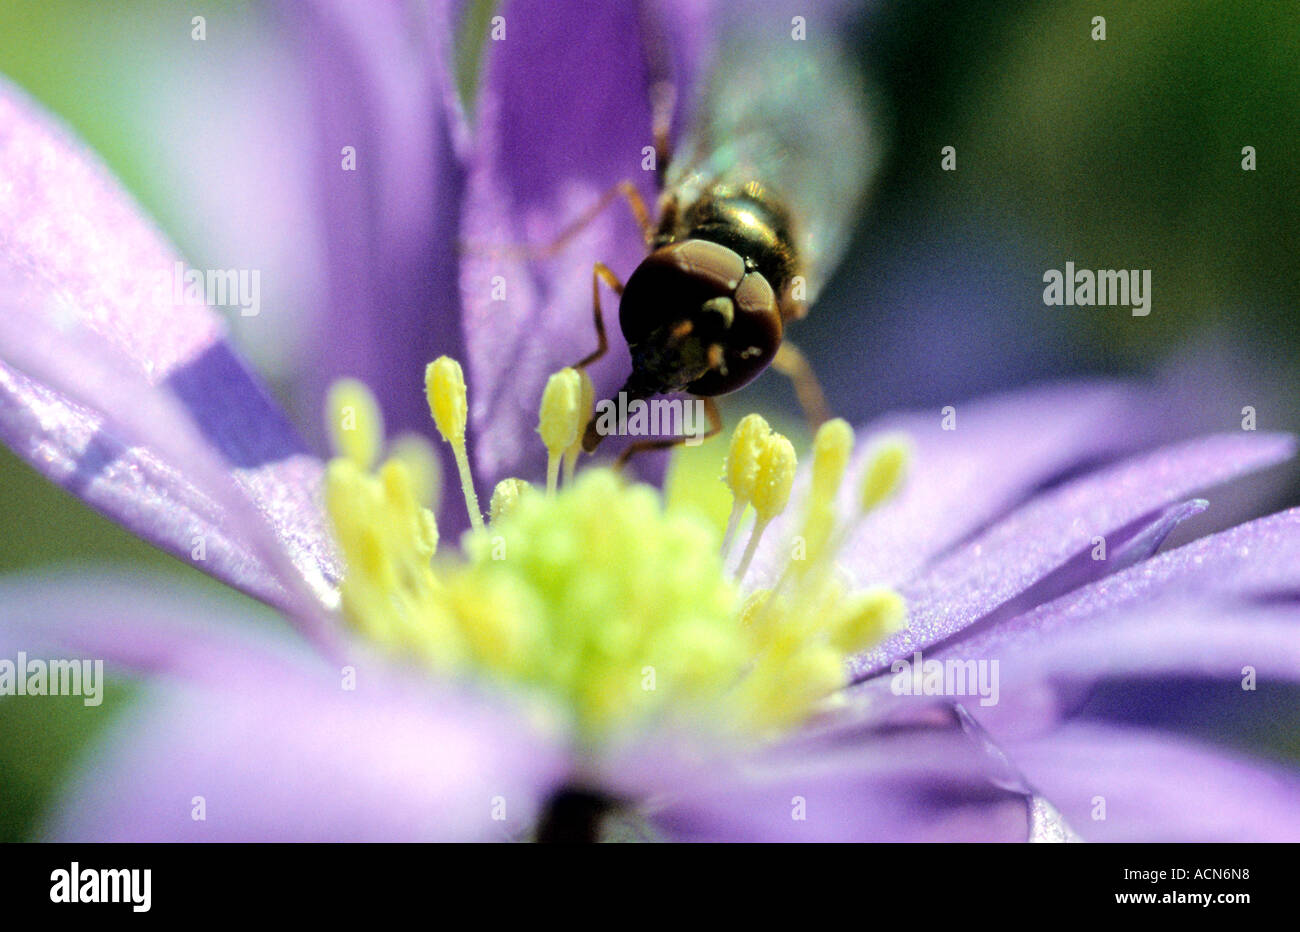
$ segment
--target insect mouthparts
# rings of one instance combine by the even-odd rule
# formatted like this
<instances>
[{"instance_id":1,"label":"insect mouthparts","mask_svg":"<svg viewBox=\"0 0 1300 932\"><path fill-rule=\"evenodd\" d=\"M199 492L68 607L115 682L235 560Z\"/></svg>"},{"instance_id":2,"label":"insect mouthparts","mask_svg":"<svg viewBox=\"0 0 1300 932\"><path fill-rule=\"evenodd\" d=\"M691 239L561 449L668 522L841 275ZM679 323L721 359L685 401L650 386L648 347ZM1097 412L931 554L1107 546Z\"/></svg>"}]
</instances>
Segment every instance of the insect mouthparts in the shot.
<instances>
[{"instance_id":1,"label":"insect mouthparts","mask_svg":"<svg viewBox=\"0 0 1300 932\"><path fill-rule=\"evenodd\" d=\"M651 390L639 384L636 371L616 394L613 398L600 401L594 406L597 413L611 407L619 411L626 412L633 402L646 399L655 394L656 390ZM583 434L582 443L584 452L589 454L595 451L607 433L603 428L607 419L594 415L588 422ZM626 413L621 420L626 421Z\"/></svg>"}]
</instances>

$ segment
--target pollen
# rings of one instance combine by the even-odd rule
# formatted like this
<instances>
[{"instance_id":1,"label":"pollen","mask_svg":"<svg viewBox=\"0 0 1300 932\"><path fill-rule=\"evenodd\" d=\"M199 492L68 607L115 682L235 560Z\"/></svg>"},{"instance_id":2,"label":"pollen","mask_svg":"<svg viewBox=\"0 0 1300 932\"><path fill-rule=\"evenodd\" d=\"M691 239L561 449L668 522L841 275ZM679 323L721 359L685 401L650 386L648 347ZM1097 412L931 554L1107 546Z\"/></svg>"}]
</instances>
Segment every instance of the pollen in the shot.
<instances>
[{"instance_id":1,"label":"pollen","mask_svg":"<svg viewBox=\"0 0 1300 932\"><path fill-rule=\"evenodd\" d=\"M327 417L326 425L333 448L365 470L374 465L384 433L382 414L370 390L360 381L353 379L343 379L332 385L326 400Z\"/></svg>"},{"instance_id":2,"label":"pollen","mask_svg":"<svg viewBox=\"0 0 1300 932\"><path fill-rule=\"evenodd\" d=\"M489 521L494 525L501 519L514 511L523 495L533 493L533 487L523 479L509 478L498 483L491 498L489 508Z\"/></svg>"},{"instance_id":3,"label":"pollen","mask_svg":"<svg viewBox=\"0 0 1300 932\"><path fill-rule=\"evenodd\" d=\"M420 434L406 433L395 438L389 449L389 456L405 464L409 472L414 496L421 504L431 506L440 501L443 484L442 466L431 443Z\"/></svg>"},{"instance_id":4,"label":"pollen","mask_svg":"<svg viewBox=\"0 0 1300 932\"><path fill-rule=\"evenodd\" d=\"M547 490L552 496L557 488L562 458L578 441L585 424L582 417L583 387L581 378L577 370L567 367L550 376L543 392L539 413L539 422L537 430L548 452Z\"/></svg>"},{"instance_id":5,"label":"pollen","mask_svg":"<svg viewBox=\"0 0 1300 932\"><path fill-rule=\"evenodd\" d=\"M572 481L575 472L577 460L583 451L582 444L583 433L594 414L595 396L594 385L585 369L578 369L580 384L580 395L579 426L574 440L564 454L563 463L563 481L567 484Z\"/></svg>"},{"instance_id":6,"label":"pollen","mask_svg":"<svg viewBox=\"0 0 1300 932\"><path fill-rule=\"evenodd\" d=\"M859 498L860 508L864 514L873 510L893 495L898 490L910 459L910 447L905 439L897 436L880 440L869 454L866 468L861 481Z\"/></svg>"},{"instance_id":7,"label":"pollen","mask_svg":"<svg viewBox=\"0 0 1300 932\"><path fill-rule=\"evenodd\" d=\"M759 439L750 501L755 511L755 523L736 574L738 579L743 579L757 550L762 537L770 523L784 511L789 500L797 465L797 458L791 442L783 435L770 431Z\"/></svg>"},{"instance_id":8,"label":"pollen","mask_svg":"<svg viewBox=\"0 0 1300 932\"><path fill-rule=\"evenodd\" d=\"M842 419L836 418L827 421L821 425L814 438L813 447L814 456L811 479L811 500L830 507L831 500L838 489L848 465L853 448L854 436L851 426Z\"/></svg>"},{"instance_id":9,"label":"pollen","mask_svg":"<svg viewBox=\"0 0 1300 932\"><path fill-rule=\"evenodd\" d=\"M452 448L459 474L469 518L474 527L483 528L483 520L473 482L467 454L466 435L468 404L467 388L460 362L443 355L427 366L425 376L427 398L434 421L440 433Z\"/></svg>"},{"instance_id":10,"label":"pollen","mask_svg":"<svg viewBox=\"0 0 1300 932\"><path fill-rule=\"evenodd\" d=\"M815 715L846 681L845 657L872 644L904 624L905 608L898 594L883 588L854 591L834 567L831 530L813 560L796 545L771 589L745 593L740 585L762 535L789 507L798 462L792 443L755 414L739 422L722 476L741 512L754 511L754 526L737 572L728 573L721 527L690 508L666 508L658 489L631 482L611 468L594 464L555 482L556 464L571 455L589 416L590 381L572 368L552 376L543 394L538 431L550 455L547 495L518 478L499 482L491 497L489 525L479 520L454 549L441 548L419 455L396 443L386 450L376 406L355 382L331 392L331 421L348 406L372 429L362 436L332 431L337 454L326 470L325 506L347 569L340 587L344 619L360 636L441 676L483 680L538 698L568 721L576 747L596 749L631 733L666 727L753 740L777 734ZM460 366L444 356L425 371L430 407L439 431L456 452L471 518L477 514L465 443L467 392ZM812 474L803 520L786 523L792 531L805 530L814 512L835 522L833 505L853 447L852 431L843 421L824 424L813 444ZM906 460L887 444L870 460L859 483L861 498L887 496L900 482ZM820 572L810 573L800 562L816 562Z\"/></svg>"},{"instance_id":11,"label":"pollen","mask_svg":"<svg viewBox=\"0 0 1300 932\"><path fill-rule=\"evenodd\" d=\"M751 413L742 418L734 431L724 468L723 480L733 494L734 502L725 533L723 547L724 553L729 547L745 510L753 498L759 465L759 459L766 439L771 433L771 428L761 415Z\"/></svg>"},{"instance_id":12,"label":"pollen","mask_svg":"<svg viewBox=\"0 0 1300 932\"><path fill-rule=\"evenodd\" d=\"M801 566L818 565L830 546L835 524L835 499L848 466L854 443L854 434L847 422L841 419L832 419L821 425L814 439L810 487L801 535L806 557Z\"/></svg>"},{"instance_id":13,"label":"pollen","mask_svg":"<svg viewBox=\"0 0 1300 932\"><path fill-rule=\"evenodd\" d=\"M456 360L443 355L427 366L425 378L427 396L432 416L439 431L447 442L453 444L464 441L467 423L468 405L467 390L461 366Z\"/></svg>"}]
</instances>

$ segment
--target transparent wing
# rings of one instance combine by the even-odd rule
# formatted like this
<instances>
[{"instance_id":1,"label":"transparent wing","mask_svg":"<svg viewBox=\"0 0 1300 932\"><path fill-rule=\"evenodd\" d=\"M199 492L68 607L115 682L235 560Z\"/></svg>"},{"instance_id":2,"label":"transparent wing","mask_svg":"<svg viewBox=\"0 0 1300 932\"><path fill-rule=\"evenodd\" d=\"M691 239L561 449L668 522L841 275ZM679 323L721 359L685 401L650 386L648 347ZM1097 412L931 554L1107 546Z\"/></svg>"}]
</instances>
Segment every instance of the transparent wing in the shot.
<instances>
[{"instance_id":1,"label":"transparent wing","mask_svg":"<svg viewBox=\"0 0 1300 932\"><path fill-rule=\"evenodd\" d=\"M665 179L668 188L689 199L712 184L760 182L777 196L791 213L792 230L808 284L807 301L811 303L840 258L881 156L863 73L834 40L824 38L796 41L788 37L758 37L743 29L731 33L720 50L706 93Z\"/></svg>"}]
</instances>

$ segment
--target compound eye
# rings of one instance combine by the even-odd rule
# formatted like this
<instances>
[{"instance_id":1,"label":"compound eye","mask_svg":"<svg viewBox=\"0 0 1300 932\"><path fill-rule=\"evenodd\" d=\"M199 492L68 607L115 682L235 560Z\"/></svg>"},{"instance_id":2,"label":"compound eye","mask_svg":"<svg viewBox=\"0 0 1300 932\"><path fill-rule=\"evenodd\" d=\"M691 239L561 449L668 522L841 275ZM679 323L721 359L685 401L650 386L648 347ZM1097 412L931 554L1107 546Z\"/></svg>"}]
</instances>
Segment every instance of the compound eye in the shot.
<instances>
[{"instance_id":1,"label":"compound eye","mask_svg":"<svg viewBox=\"0 0 1300 932\"><path fill-rule=\"evenodd\" d=\"M736 390L752 380L769 364L781 342L783 327L776 295L764 276L757 272L749 272L742 279L731 298L734 315L722 341L724 364L721 371L712 371L690 385L690 390L701 395L717 395Z\"/></svg>"},{"instance_id":2,"label":"compound eye","mask_svg":"<svg viewBox=\"0 0 1300 932\"><path fill-rule=\"evenodd\" d=\"M727 247L707 240L693 239L672 244L658 251L655 255L660 255L677 266L683 274L716 291L717 295L729 295L736 291L747 271L742 256Z\"/></svg>"},{"instance_id":3,"label":"compound eye","mask_svg":"<svg viewBox=\"0 0 1300 932\"><path fill-rule=\"evenodd\" d=\"M683 372L698 373L702 357L715 358L720 347L720 364L685 386L699 395L718 395L738 389L760 373L774 357L782 337L782 319L774 290L761 272L747 271L744 259L733 250L711 241L696 239L672 243L655 251L640 264L626 284L620 304L619 317L621 329L636 359L638 346L642 346L643 380L680 387L684 381L675 381ZM667 336L680 324L689 324L680 338Z\"/></svg>"},{"instance_id":4,"label":"compound eye","mask_svg":"<svg viewBox=\"0 0 1300 932\"><path fill-rule=\"evenodd\" d=\"M766 316L772 314L780 315L775 294L764 276L757 273L751 273L746 275L735 292L734 303L739 315L753 315Z\"/></svg>"},{"instance_id":5,"label":"compound eye","mask_svg":"<svg viewBox=\"0 0 1300 932\"><path fill-rule=\"evenodd\" d=\"M662 247L642 261L627 282L620 305L620 325L630 345L648 338L654 331L675 319L687 318L700 312L707 304L720 298L730 298L746 276L744 261L738 254L724 246L704 240L686 240Z\"/></svg>"}]
</instances>

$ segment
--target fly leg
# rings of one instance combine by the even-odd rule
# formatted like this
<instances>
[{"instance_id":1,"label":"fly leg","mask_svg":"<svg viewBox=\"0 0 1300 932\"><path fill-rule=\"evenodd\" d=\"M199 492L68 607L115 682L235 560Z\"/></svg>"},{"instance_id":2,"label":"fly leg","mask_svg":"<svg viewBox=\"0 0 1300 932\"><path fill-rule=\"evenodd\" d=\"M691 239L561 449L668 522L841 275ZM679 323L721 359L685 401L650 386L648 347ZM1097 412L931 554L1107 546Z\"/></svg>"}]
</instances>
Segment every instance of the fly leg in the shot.
<instances>
[{"instance_id":1,"label":"fly leg","mask_svg":"<svg viewBox=\"0 0 1300 932\"><path fill-rule=\"evenodd\" d=\"M600 282L603 280L617 296L622 297L624 286L608 266L601 262L595 262L593 269L593 315L597 341L597 348L572 367L576 369L582 369L601 358L608 351L608 342L600 299Z\"/></svg>"},{"instance_id":2,"label":"fly leg","mask_svg":"<svg viewBox=\"0 0 1300 932\"><path fill-rule=\"evenodd\" d=\"M772 368L784 375L790 380L794 388L798 402L811 426L815 429L830 418L830 412L822 387L806 357L793 345L787 341L782 343L771 363Z\"/></svg>"},{"instance_id":3,"label":"fly leg","mask_svg":"<svg viewBox=\"0 0 1300 932\"><path fill-rule=\"evenodd\" d=\"M648 247L655 235L655 224L641 194L629 179L619 182L604 192L596 202L562 229L550 243L542 244L492 245L462 241L460 248L461 253L537 261L553 258L564 250L570 242L616 201L621 197L628 205L641 232L644 241Z\"/></svg>"},{"instance_id":4,"label":"fly leg","mask_svg":"<svg viewBox=\"0 0 1300 932\"><path fill-rule=\"evenodd\" d=\"M655 226L648 208L635 185L629 180L623 180L608 189L594 204L562 230L555 240L541 248L537 258L550 258L562 251L574 237L578 235L619 197L626 202L642 234L644 242L649 245L655 233Z\"/></svg>"},{"instance_id":5,"label":"fly leg","mask_svg":"<svg viewBox=\"0 0 1300 932\"><path fill-rule=\"evenodd\" d=\"M705 413L710 425L709 429L702 435L686 435L669 439L643 440L632 443L622 450L615 462L615 467L621 469L631 457L637 454L653 450L670 448L698 438L698 443L720 434L723 426L721 416L714 399L709 396L698 399L703 402Z\"/></svg>"}]
</instances>

